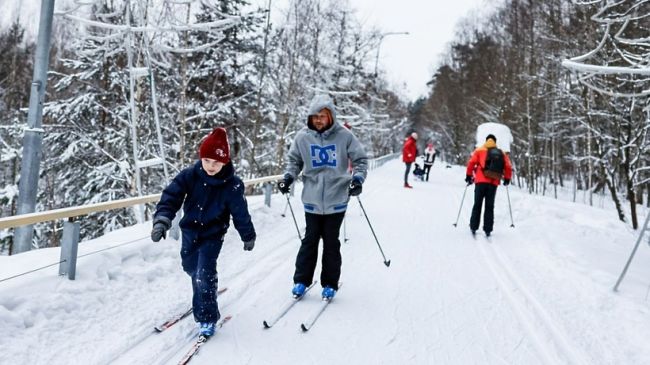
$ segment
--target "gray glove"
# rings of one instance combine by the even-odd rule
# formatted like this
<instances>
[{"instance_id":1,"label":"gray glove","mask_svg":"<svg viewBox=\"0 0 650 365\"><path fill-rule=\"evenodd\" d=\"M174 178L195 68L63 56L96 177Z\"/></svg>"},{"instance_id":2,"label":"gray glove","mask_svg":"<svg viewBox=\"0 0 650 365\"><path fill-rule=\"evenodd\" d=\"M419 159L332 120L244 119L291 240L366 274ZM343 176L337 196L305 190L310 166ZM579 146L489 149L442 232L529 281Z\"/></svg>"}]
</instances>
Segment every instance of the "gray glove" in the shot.
<instances>
[{"instance_id":1,"label":"gray glove","mask_svg":"<svg viewBox=\"0 0 650 365\"><path fill-rule=\"evenodd\" d=\"M166 238L166 236L167 226L163 223L155 223L151 232L151 237L152 241L156 242L160 242L161 238Z\"/></svg>"},{"instance_id":2,"label":"gray glove","mask_svg":"<svg viewBox=\"0 0 650 365\"><path fill-rule=\"evenodd\" d=\"M244 242L244 249L245 251L249 251L253 250L253 249L255 245L255 238L252 239Z\"/></svg>"}]
</instances>

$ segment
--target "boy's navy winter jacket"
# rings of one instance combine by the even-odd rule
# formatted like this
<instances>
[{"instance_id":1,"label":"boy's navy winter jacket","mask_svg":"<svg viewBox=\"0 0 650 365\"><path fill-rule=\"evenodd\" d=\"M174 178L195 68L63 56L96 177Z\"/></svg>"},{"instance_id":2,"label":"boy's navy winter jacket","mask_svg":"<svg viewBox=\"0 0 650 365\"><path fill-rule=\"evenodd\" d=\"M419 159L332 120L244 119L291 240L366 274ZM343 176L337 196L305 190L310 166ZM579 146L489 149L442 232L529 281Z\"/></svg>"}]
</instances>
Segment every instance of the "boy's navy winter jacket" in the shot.
<instances>
[{"instance_id":1,"label":"boy's navy winter jacket","mask_svg":"<svg viewBox=\"0 0 650 365\"><path fill-rule=\"evenodd\" d=\"M178 210L183 207L184 215L180 223L180 227L185 235L189 235L196 239L221 239L228 229L231 216L241 239L245 242L257 238L251 219L244 194L244 183L240 178L234 175L234 169L232 163L226 164L219 173L210 177L203 169L200 160L192 166L182 170L164 190L155 211L154 222L163 221L169 225L174 218Z\"/></svg>"}]
</instances>

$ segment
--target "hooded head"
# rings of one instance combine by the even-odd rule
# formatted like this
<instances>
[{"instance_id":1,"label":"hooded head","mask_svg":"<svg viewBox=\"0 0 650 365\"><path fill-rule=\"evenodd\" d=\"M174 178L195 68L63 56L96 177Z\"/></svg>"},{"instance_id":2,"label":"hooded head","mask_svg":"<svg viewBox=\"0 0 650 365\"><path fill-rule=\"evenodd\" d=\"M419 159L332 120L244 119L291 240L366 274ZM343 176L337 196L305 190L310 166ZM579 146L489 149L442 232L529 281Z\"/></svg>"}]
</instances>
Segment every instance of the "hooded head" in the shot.
<instances>
[{"instance_id":1,"label":"hooded head","mask_svg":"<svg viewBox=\"0 0 650 365\"><path fill-rule=\"evenodd\" d=\"M497 146L496 143L496 138L494 135L490 134L486 137L486 143L485 141L484 147L489 149Z\"/></svg>"},{"instance_id":2,"label":"hooded head","mask_svg":"<svg viewBox=\"0 0 650 365\"><path fill-rule=\"evenodd\" d=\"M336 121L336 113L332 99L326 95L316 95L312 100L309 107L307 124L309 128L316 131L323 132L330 128Z\"/></svg>"},{"instance_id":3,"label":"hooded head","mask_svg":"<svg viewBox=\"0 0 650 365\"><path fill-rule=\"evenodd\" d=\"M230 153L226 130L224 128L218 127L213 130L202 142L199 149L199 157L202 159L207 158L226 164L230 161L229 155Z\"/></svg>"}]
</instances>

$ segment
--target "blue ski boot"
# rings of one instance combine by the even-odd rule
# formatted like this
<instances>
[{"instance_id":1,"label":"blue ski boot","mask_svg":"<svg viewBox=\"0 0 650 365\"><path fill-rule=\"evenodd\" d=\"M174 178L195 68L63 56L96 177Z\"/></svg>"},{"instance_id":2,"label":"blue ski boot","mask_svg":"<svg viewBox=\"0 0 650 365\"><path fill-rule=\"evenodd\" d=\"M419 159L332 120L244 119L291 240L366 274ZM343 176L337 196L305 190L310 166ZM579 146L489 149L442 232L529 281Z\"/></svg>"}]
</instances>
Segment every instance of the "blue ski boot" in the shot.
<instances>
[{"instance_id":1,"label":"blue ski boot","mask_svg":"<svg viewBox=\"0 0 650 365\"><path fill-rule=\"evenodd\" d=\"M200 335L207 337L210 337L214 335L216 330L216 322L199 322L199 329Z\"/></svg>"},{"instance_id":2,"label":"blue ski boot","mask_svg":"<svg viewBox=\"0 0 650 365\"><path fill-rule=\"evenodd\" d=\"M330 287L326 286L327 287L324 287L322 291L322 295L323 299L330 300L335 296L336 292L336 290Z\"/></svg>"},{"instance_id":3,"label":"blue ski boot","mask_svg":"<svg viewBox=\"0 0 650 365\"><path fill-rule=\"evenodd\" d=\"M293 293L294 297L298 298L303 296L306 290L306 285L301 283L296 283L293 288L292 291L292 295Z\"/></svg>"}]
</instances>

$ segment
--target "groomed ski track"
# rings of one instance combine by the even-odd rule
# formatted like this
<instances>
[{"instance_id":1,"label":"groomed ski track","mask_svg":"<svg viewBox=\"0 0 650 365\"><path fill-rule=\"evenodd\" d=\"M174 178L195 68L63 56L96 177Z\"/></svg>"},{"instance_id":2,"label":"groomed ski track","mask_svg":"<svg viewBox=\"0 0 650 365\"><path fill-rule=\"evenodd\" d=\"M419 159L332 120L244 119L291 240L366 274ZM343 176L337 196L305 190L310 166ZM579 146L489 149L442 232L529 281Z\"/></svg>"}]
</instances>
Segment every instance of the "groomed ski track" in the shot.
<instances>
[{"instance_id":1,"label":"groomed ski track","mask_svg":"<svg viewBox=\"0 0 650 365\"><path fill-rule=\"evenodd\" d=\"M586 364L649 363L650 351L641 341L629 341L632 337L649 338L650 328L632 317L650 318L650 314L637 305L638 296L627 297L611 293L610 286L634 236L591 232L589 225L617 225L609 211L529 195L514 188L510 189L516 228L511 228L504 187L497 191L494 234L489 242L479 231L473 240L467 227L474 191L470 185L457 228L453 226L464 188L464 169L458 166L447 169L436 162L429 183L412 180L413 190L402 188L403 164L396 159L370 173L360 197L391 265L386 267L365 219L355 199L351 200L346 219L348 243L342 243L343 265L341 279L346 286L307 334L300 331L300 325L320 303L320 284L270 329L263 330L262 321L275 313L290 296L295 255L300 244L288 209L284 218L285 198L276 194L271 208L264 207L256 197L249 200L258 235L255 251L244 253L240 239L232 226L219 259L219 282L229 290L220 297L221 314L234 317L190 362L194 364ZM146 236L150 227L145 225L128 229L143 237L142 242L124 249L129 253L108 253L103 258L116 264L106 285L114 296L103 296L91 323L75 337L75 328L63 328L66 339L54 333L37 336L29 351L41 351L41 355L26 355L13 351L1 355L22 363L176 364L194 341L195 324L190 316L165 332L142 338L142 333L189 303L191 292L189 280L181 270L177 242L170 240L154 245ZM304 233L304 219L299 190L291 200L300 229ZM93 276L94 261L79 262L78 276ZM596 249L621 259L598 266L599 256L588 251ZM128 302L118 297L127 291L150 298ZM146 280L137 281L145 264L153 267ZM590 247L585 243L608 240L611 246ZM54 353L43 346L62 346L66 349ZM110 307L123 307L118 319ZM589 223L579 217L582 211L590 214ZM136 257L137 265L119 265ZM638 260L646 260L649 255L642 253ZM96 351L86 355L89 345Z\"/></svg>"}]
</instances>

